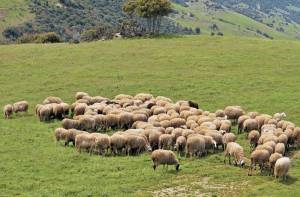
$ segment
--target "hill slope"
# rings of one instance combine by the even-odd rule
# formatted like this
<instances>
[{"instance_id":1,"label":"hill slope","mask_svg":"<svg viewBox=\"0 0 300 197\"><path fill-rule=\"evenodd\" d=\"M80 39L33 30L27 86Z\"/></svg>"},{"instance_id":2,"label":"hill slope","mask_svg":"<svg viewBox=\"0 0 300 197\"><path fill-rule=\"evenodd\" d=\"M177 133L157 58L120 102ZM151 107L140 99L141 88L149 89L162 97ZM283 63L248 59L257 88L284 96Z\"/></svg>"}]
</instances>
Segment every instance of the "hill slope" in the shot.
<instances>
[{"instance_id":1,"label":"hill slope","mask_svg":"<svg viewBox=\"0 0 300 197\"><path fill-rule=\"evenodd\" d=\"M286 184L266 175L260 175L258 169L252 177L247 176L247 169L224 165L222 152L211 154L200 159L180 158L181 169L177 174L171 166L168 171L159 167L156 172L153 171L148 153L138 156L100 157L83 153L79 155L73 147L64 147L62 143L54 143L53 131L61 122L40 123L34 115L34 107L48 95L58 96L70 103L74 101L75 91L85 91L93 95L100 95L111 98L120 93L135 94L139 92L148 92L169 97L174 100L191 99L199 103L202 108L212 111L233 104L242 106L248 111L258 111L262 113L286 112L287 118L299 125L300 103L299 96L300 76L300 43L291 41L273 41L258 39L247 39L195 36L172 39L157 39L121 40L87 43L76 45L67 44L39 45L35 44L0 46L0 71L1 95L0 106L24 99L28 100L31 106L28 115L15 117L10 120L0 119L0 131L1 135L0 146L1 155L0 170L0 196L125 196L152 196L154 191L161 195L166 194L174 196L188 193L192 196L203 194L211 196L281 196L287 192L290 196L299 196L300 192L300 153L294 150L293 164ZM245 149L246 156L249 156L249 145L243 133L238 139ZM232 132L237 132L235 126Z\"/></svg>"},{"instance_id":2,"label":"hill slope","mask_svg":"<svg viewBox=\"0 0 300 197\"><path fill-rule=\"evenodd\" d=\"M267 2L261 2L260 10L252 8L254 5L258 7L258 4L251 4L246 0L235 1L225 0L227 1L219 0L212 1L208 0L200 0L196 1L187 1L183 4L178 4L174 5L177 11L173 16L174 20L185 26L194 27L200 27L203 33L208 34L212 32L216 33L221 32L226 35L249 36L254 36L270 38L279 38L300 39L300 26L299 20L296 20L297 13L290 10L293 9L300 8L299 4L290 4L287 2L279 1L274 1L273 4L267 4ZM280 9L291 6L284 11L285 15L278 11ZM271 6L279 5L277 9L271 7Z\"/></svg>"},{"instance_id":3,"label":"hill slope","mask_svg":"<svg viewBox=\"0 0 300 197\"><path fill-rule=\"evenodd\" d=\"M211 33L229 36L241 36L260 37L273 39L300 39L300 4L298 0L281 1L277 0L273 1L263 1L259 0L255 1L243 0L234 1L230 0L199 0L195 1L179 0L173 0L174 11L170 16L163 24L165 32L170 32L191 33L190 28L194 30L199 27L202 34L210 35ZM36 32L55 31L67 40L71 38L84 30L91 28L100 24L108 24L114 26L118 26L122 21L127 20L121 9L124 0L111 1L101 0L96 1L88 0L83 1L79 0L42 0L38 1L32 0L17 0L9 1L5 0L0 2L0 32L2 32L5 28L22 24L20 28L25 33ZM179 24L187 29L182 28L175 24Z\"/></svg>"}]
</instances>

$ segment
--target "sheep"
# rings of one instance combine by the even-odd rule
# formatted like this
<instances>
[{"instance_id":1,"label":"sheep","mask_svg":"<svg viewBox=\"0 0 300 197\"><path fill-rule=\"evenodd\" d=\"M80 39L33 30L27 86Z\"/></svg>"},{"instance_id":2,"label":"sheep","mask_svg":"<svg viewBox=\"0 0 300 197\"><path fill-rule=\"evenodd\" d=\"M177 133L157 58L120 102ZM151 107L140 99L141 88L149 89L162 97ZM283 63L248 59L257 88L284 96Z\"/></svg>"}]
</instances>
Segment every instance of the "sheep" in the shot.
<instances>
[{"instance_id":1,"label":"sheep","mask_svg":"<svg viewBox=\"0 0 300 197\"><path fill-rule=\"evenodd\" d=\"M231 122L228 120L223 120L222 122L221 120L221 125L219 129L220 130L226 131L227 133L231 132Z\"/></svg>"},{"instance_id":2,"label":"sheep","mask_svg":"<svg viewBox=\"0 0 300 197\"><path fill-rule=\"evenodd\" d=\"M270 157L269 159L270 173L269 175L274 174L274 168L275 164L278 159L283 157L282 154L277 153L273 153Z\"/></svg>"},{"instance_id":3,"label":"sheep","mask_svg":"<svg viewBox=\"0 0 300 197\"><path fill-rule=\"evenodd\" d=\"M263 149L259 149L261 150L255 150L252 152L250 157L251 161L250 168L249 166L248 176L250 176L252 175L252 171L255 166L256 168L256 166L258 163L261 171L261 173L262 173L264 166L269 160L270 154L267 150Z\"/></svg>"},{"instance_id":4,"label":"sheep","mask_svg":"<svg viewBox=\"0 0 300 197\"><path fill-rule=\"evenodd\" d=\"M65 140L66 138L66 136L68 132L66 129L62 128L59 128L55 129L55 138L58 143L60 140Z\"/></svg>"},{"instance_id":5,"label":"sheep","mask_svg":"<svg viewBox=\"0 0 300 197\"><path fill-rule=\"evenodd\" d=\"M282 177L284 181L285 180L287 179L287 174L291 165L291 160L287 157L282 157L277 160L275 164L274 171L275 178L279 178Z\"/></svg>"},{"instance_id":6,"label":"sheep","mask_svg":"<svg viewBox=\"0 0 300 197\"><path fill-rule=\"evenodd\" d=\"M196 132L190 129L184 129L182 132L182 136L186 137L186 138L190 135L195 133Z\"/></svg>"},{"instance_id":7,"label":"sheep","mask_svg":"<svg viewBox=\"0 0 300 197\"><path fill-rule=\"evenodd\" d=\"M128 133L128 134L124 135L126 136L126 141L125 146L126 152L129 156L130 154L131 153L136 152L137 154L141 153L141 151L145 150L150 151L152 150L151 147L146 138L142 137L143 136Z\"/></svg>"},{"instance_id":8,"label":"sheep","mask_svg":"<svg viewBox=\"0 0 300 197\"><path fill-rule=\"evenodd\" d=\"M243 115L244 115L244 113L243 109L239 106L227 106L224 110L225 114L229 120L233 120L233 123L236 123L239 117Z\"/></svg>"},{"instance_id":9,"label":"sheep","mask_svg":"<svg viewBox=\"0 0 300 197\"><path fill-rule=\"evenodd\" d=\"M75 95L75 99L78 100L82 99L84 96L89 96L88 93L82 92L77 92Z\"/></svg>"},{"instance_id":10,"label":"sheep","mask_svg":"<svg viewBox=\"0 0 300 197\"><path fill-rule=\"evenodd\" d=\"M196 109L199 109L199 107L198 103L197 103L193 101L190 101L189 99L188 104L189 106Z\"/></svg>"},{"instance_id":11,"label":"sheep","mask_svg":"<svg viewBox=\"0 0 300 197\"><path fill-rule=\"evenodd\" d=\"M207 154L210 148L211 149L212 147L214 153L214 149L215 150L217 145L215 140L210 136L206 136L204 135L203 137L205 141L205 151L206 149L205 153Z\"/></svg>"},{"instance_id":12,"label":"sheep","mask_svg":"<svg viewBox=\"0 0 300 197\"><path fill-rule=\"evenodd\" d=\"M180 155L184 153L187 141L185 137L181 136L179 136L176 140L176 141L174 149L177 150L177 151Z\"/></svg>"},{"instance_id":13,"label":"sheep","mask_svg":"<svg viewBox=\"0 0 300 197\"><path fill-rule=\"evenodd\" d=\"M282 133L279 137L278 135L278 143L283 143L286 147L288 140L288 139L287 135L283 133L283 135Z\"/></svg>"},{"instance_id":14,"label":"sheep","mask_svg":"<svg viewBox=\"0 0 300 197\"><path fill-rule=\"evenodd\" d=\"M179 118L173 118L175 119L171 119L170 122L171 127L172 127L176 128L186 124L186 123L185 119Z\"/></svg>"},{"instance_id":15,"label":"sheep","mask_svg":"<svg viewBox=\"0 0 300 197\"><path fill-rule=\"evenodd\" d=\"M38 112L38 118L39 116L40 121L50 121L51 119L51 107L48 105L42 105L44 106L40 106L38 109L37 114Z\"/></svg>"},{"instance_id":16,"label":"sheep","mask_svg":"<svg viewBox=\"0 0 300 197\"><path fill-rule=\"evenodd\" d=\"M146 122L148 119L147 115L138 113L134 113L136 114L133 114L133 122L140 121Z\"/></svg>"},{"instance_id":17,"label":"sheep","mask_svg":"<svg viewBox=\"0 0 300 197\"><path fill-rule=\"evenodd\" d=\"M267 114L262 114L255 117L256 121L257 119L258 125L258 130L260 130L263 125L268 122L268 120L272 118L273 117Z\"/></svg>"},{"instance_id":18,"label":"sheep","mask_svg":"<svg viewBox=\"0 0 300 197\"><path fill-rule=\"evenodd\" d=\"M27 112L29 107L29 105L27 101L20 101L13 104L13 109L15 113L22 112Z\"/></svg>"},{"instance_id":19,"label":"sheep","mask_svg":"<svg viewBox=\"0 0 300 197\"><path fill-rule=\"evenodd\" d=\"M144 93L140 93L134 96L135 101L136 100L142 100L140 101L144 102L148 100L151 100L153 97L153 95Z\"/></svg>"},{"instance_id":20,"label":"sheep","mask_svg":"<svg viewBox=\"0 0 300 197\"><path fill-rule=\"evenodd\" d=\"M216 110L215 115L216 113L216 117L225 117L225 113L224 110L220 109L218 110Z\"/></svg>"},{"instance_id":21,"label":"sheep","mask_svg":"<svg viewBox=\"0 0 300 197\"><path fill-rule=\"evenodd\" d=\"M238 143L234 142L229 142L226 147L226 148L224 152L224 164L226 164L226 159L228 156L229 164L231 164L231 157L234 157L235 164L241 166L243 166L245 163L243 159L244 155L244 149Z\"/></svg>"},{"instance_id":22,"label":"sheep","mask_svg":"<svg viewBox=\"0 0 300 197\"><path fill-rule=\"evenodd\" d=\"M222 141L225 147L223 148L226 148L227 144L231 142L235 142L236 140L236 136L232 133L225 133L222 137Z\"/></svg>"},{"instance_id":23,"label":"sheep","mask_svg":"<svg viewBox=\"0 0 300 197\"><path fill-rule=\"evenodd\" d=\"M171 151L167 150L154 150L151 155L151 159L153 163L153 167L154 171L159 165L175 165L176 167L176 171L178 171L180 165L178 159L177 159L175 154Z\"/></svg>"},{"instance_id":24,"label":"sheep","mask_svg":"<svg viewBox=\"0 0 300 197\"><path fill-rule=\"evenodd\" d=\"M155 150L159 148L159 139L162 134L160 131L153 130L149 135L149 143L153 151L154 150Z\"/></svg>"},{"instance_id":25,"label":"sheep","mask_svg":"<svg viewBox=\"0 0 300 197\"><path fill-rule=\"evenodd\" d=\"M249 117L254 119L255 117L259 115L259 113L257 112L248 112L248 114L247 114Z\"/></svg>"},{"instance_id":26,"label":"sheep","mask_svg":"<svg viewBox=\"0 0 300 197\"><path fill-rule=\"evenodd\" d=\"M82 115L84 114L85 110L88 105L85 103L80 103L76 104L76 105L74 109L74 114L75 116Z\"/></svg>"},{"instance_id":27,"label":"sheep","mask_svg":"<svg viewBox=\"0 0 300 197\"><path fill-rule=\"evenodd\" d=\"M243 115L239 117L237 122L238 128L238 134L240 134L243 128L244 121L250 118L251 117L247 115Z\"/></svg>"},{"instance_id":28,"label":"sheep","mask_svg":"<svg viewBox=\"0 0 300 197\"><path fill-rule=\"evenodd\" d=\"M206 136L210 136L215 140L216 144L216 148L217 150L219 146L223 146L222 147L224 151L224 146L222 136L221 134L215 131L210 131L205 133Z\"/></svg>"},{"instance_id":29,"label":"sheep","mask_svg":"<svg viewBox=\"0 0 300 197\"><path fill-rule=\"evenodd\" d=\"M283 120L286 116L287 115L283 112L281 113L275 113L273 116L274 119L278 121L279 121Z\"/></svg>"},{"instance_id":30,"label":"sheep","mask_svg":"<svg viewBox=\"0 0 300 197\"><path fill-rule=\"evenodd\" d=\"M54 117L58 119L62 119L64 115L64 109L62 105L55 103L52 104Z\"/></svg>"},{"instance_id":31,"label":"sheep","mask_svg":"<svg viewBox=\"0 0 300 197\"><path fill-rule=\"evenodd\" d=\"M80 134L76 135L75 140L75 145L76 149L80 154L81 152L81 150L84 149L91 154L92 151L95 146L95 139L91 134L87 134L83 133L85 134Z\"/></svg>"},{"instance_id":32,"label":"sheep","mask_svg":"<svg viewBox=\"0 0 300 197\"><path fill-rule=\"evenodd\" d=\"M52 96L50 96L46 98L43 102L44 106L46 104L58 103L57 104L63 103L63 100L61 98Z\"/></svg>"},{"instance_id":33,"label":"sheep","mask_svg":"<svg viewBox=\"0 0 300 197\"><path fill-rule=\"evenodd\" d=\"M75 120L66 118L64 119L63 119L61 124L64 129L79 129L80 127L80 122L77 120Z\"/></svg>"},{"instance_id":34,"label":"sheep","mask_svg":"<svg viewBox=\"0 0 300 197\"><path fill-rule=\"evenodd\" d=\"M253 119L248 119L244 121L243 126L243 131L246 132L250 132L252 130L258 130L258 124L257 120Z\"/></svg>"},{"instance_id":35,"label":"sheep","mask_svg":"<svg viewBox=\"0 0 300 197\"><path fill-rule=\"evenodd\" d=\"M159 149L167 149L171 150L174 146L175 142L175 135L169 134L162 134L161 136L160 134L159 141Z\"/></svg>"},{"instance_id":36,"label":"sheep","mask_svg":"<svg viewBox=\"0 0 300 197\"><path fill-rule=\"evenodd\" d=\"M94 131L95 129L95 118L93 116L85 115L83 116L79 119L79 121L80 129L86 131Z\"/></svg>"},{"instance_id":37,"label":"sheep","mask_svg":"<svg viewBox=\"0 0 300 197\"><path fill-rule=\"evenodd\" d=\"M124 135L119 134L121 133L114 133L110 138L110 143L111 151L114 155L121 154L123 150L124 148L125 150L126 136Z\"/></svg>"},{"instance_id":38,"label":"sheep","mask_svg":"<svg viewBox=\"0 0 300 197\"><path fill-rule=\"evenodd\" d=\"M65 117L69 115L70 108L69 104L65 103L61 103L60 105L62 106L63 110L63 116Z\"/></svg>"},{"instance_id":39,"label":"sheep","mask_svg":"<svg viewBox=\"0 0 300 197\"><path fill-rule=\"evenodd\" d=\"M275 147L275 152L279 153L280 154L285 155L285 145L282 143L277 143Z\"/></svg>"},{"instance_id":40,"label":"sheep","mask_svg":"<svg viewBox=\"0 0 300 197\"><path fill-rule=\"evenodd\" d=\"M118 122L119 128L129 129L132 126L133 122L133 114L131 113L125 112L123 112L119 114L119 124Z\"/></svg>"},{"instance_id":41,"label":"sheep","mask_svg":"<svg viewBox=\"0 0 300 197\"><path fill-rule=\"evenodd\" d=\"M114 99L117 100L129 99L133 99L133 96L125 94L118 94L120 95L116 95Z\"/></svg>"},{"instance_id":42,"label":"sheep","mask_svg":"<svg viewBox=\"0 0 300 197\"><path fill-rule=\"evenodd\" d=\"M10 104L6 104L8 105L5 105L3 109L4 115L4 116L6 119L11 118L12 115L14 110L13 107L14 106Z\"/></svg>"},{"instance_id":43,"label":"sheep","mask_svg":"<svg viewBox=\"0 0 300 197\"><path fill-rule=\"evenodd\" d=\"M168 127L166 128L165 129L165 134L171 134L173 132L174 128L175 127Z\"/></svg>"},{"instance_id":44,"label":"sheep","mask_svg":"<svg viewBox=\"0 0 300 197\"><path fill-rule=\"evenodd\" d=\"M196 135L193 134L187 138L186 147L186 158L189 154L190 157L196 156L201 157L204 152L205 154L205 140L203 136L199 135L196 134Z\"/></svg>"},{"instance_id":45,"label":"sheep","mask_svg":"<svg viewBox=\"0 0 300 197\"><path fill-rule=\"evenodd\" d=\"M119 118L120 116L116 114L109 114L107 115L106 116L106 128L116 129L118 125L119 121Z\"/></svg>"},{"instance_id":46,"label":"sheep","mask_svg":"<svg viewBox=\"0 0 300 197\"><path fill-rule=\"evenodd\" d=\"M87 132L74 129L68 129L65 137L65 146L69 145L69 144L71 141L73 145L76 145L76 136L82 134L89 135L89 133Z\"/></svg>"},{"instance_id":47,"label":"sheep","mask_svg":"<svg viewBox=\"0 0 300 197\"><path fill-rule=\"evenodd\" d=\"M261 145L259 145L254 149L257 150L267 150L268 151L270 155L274 152L274 148L272 146L265 144Z\"/></svg>"},{"instance_id":48,"label":"sheep","mask_svg":"<svg viewBox=\"0 0 300 197\"><path fill-rule=\"evenodd\" d=\"M106 134L94 133L89 134L94 138L95 142L94 141L94 146L93 148L97 151L98 151L100 155L104 155L106 150L107 152L108 150L109 149L111 144L110 141L110 136L109 136Z\"/></svg>"},{"instance_id":49,"label":"sheep","mask_svg":"<svg viewBox=\"0 0 300 197\"><path fill-rule=\"evenodd\" d=\"M154 106L153 108L152 106L153 110L153 115L164 114L168 113L167 112L165 108L163 107Z\"/></svg>"},{"instance_id":50,"label":"sheep","mask_svg":"<svg viewBox=\"0 0 300 197\"><path fill-rule=\"evenodd\" d=\"M248 135L248 139L250 144L250 149L251 147L253 148L257 147L259 138L260 136L259 132L257 130L253 130L251 131L250 131Z\"/></svg>"}]
</instances>

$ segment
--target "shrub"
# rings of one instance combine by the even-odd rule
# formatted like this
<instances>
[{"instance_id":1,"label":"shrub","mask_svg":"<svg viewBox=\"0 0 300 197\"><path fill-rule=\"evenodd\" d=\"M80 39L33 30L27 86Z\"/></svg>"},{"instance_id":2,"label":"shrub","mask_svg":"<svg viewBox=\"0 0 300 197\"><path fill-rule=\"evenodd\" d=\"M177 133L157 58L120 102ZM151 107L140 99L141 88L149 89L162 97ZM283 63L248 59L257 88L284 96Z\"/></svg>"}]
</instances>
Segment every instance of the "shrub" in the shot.
<instances>
[{"instance_id":1,"label":"shrub","mask_svg":"<svg viewBox=\"0 0 300 197\"><path fill-rule=\"evenodd\" d=\"M61 40L59 36L56 33L52 32L47 32L49 33L33 34L26 34L19 38L18 41L20 43L56 43L61 42Z\"/></svg>"},{"instance_id":2,"label":"shrub","mask_svg":"<svg viewBox=\"0 0 300 197\"><path fill-rule=\"evenodd\" d=\"M196 27L195 30L196 35L197 34L201 34L201 31L199 27Z\"/></svg>"},{"instance_id":3,"label":"shrub","mask_svg":"<svg viewBox=\"0 0 300 197\"><path fill-rule=\"evenodd\" d=\"M4 30L2 34L3 34L4 37L10 40L16 41L14 40L17 40L21 35L22 37L22 33L19 28L15 27L8 27L8 28Z\"/></svg>"}]
</instances>

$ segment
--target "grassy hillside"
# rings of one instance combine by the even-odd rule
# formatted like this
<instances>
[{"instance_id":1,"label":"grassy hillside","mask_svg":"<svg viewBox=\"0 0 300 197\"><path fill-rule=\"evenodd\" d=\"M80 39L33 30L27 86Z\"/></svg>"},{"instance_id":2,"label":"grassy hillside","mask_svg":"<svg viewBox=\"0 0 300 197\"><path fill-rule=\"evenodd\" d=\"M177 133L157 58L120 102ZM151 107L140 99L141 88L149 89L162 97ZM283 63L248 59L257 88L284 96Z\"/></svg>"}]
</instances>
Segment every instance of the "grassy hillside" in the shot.
<instances>
[{"instance_id":1,"label":"grassy hillside","mask_svg":"<svg viewBox=\"0 0 300 197\"><path fill-rule=\"evenodd\" d=\"M0 29L1 35L0 33L0 38L2 38L2 34L3 30L9 26L16 25L20 24L32 18L32 16L29 12L28 7L28 0L1 0L0 3Z\"/></svg>"},{"instance_id":2,"label":"grassy hillside","mask_svg":"<svg viewBox=\"0 0 300 197\"><path fill-rule=\"evenodd\" d=\"M213 111L231 104L241 105L247 110L255 110L266 113L286 112L289 120L293 121L299 125L300 103L299 99L300 73L300 43L291 41L274 41L255 39L218 38L204 37L187 37L167 39L123 40L88 43L76 45L65 44L49 45L20 45L0 46L0 87L1 95L0 106L24 99L28 100L31 105L29 114L8 120L0 119L0 152L1 156L0 169L0 196L89 196L149 196L155 194L168 194L172 196L188 193L194 196L204 194L222 196L281 196L285 193L297 197L300 193L300 154L293 155L293 165L289 174L291 175L286 183L280 182L267 175L260 175L257 170L252 177L247 177L247 170L223 164L223 156L222 152L199 159L180 158L181 169L177 174L173 168L167 172L160 167L154 173L148 153L138 156L103 157L78 154L73 147L66 148L61 144L55 144L52 131L59 126L60 122L40 123L34 115L34 106L50 95L59 96L71 104L75 91L85 91L93 95L99 95L110 97L120 93L134 94L140 92L149 92L155 95L167 96L175 100L184 99L192 99L200 103L201 108ZM244 135L240 135L238 140L245 148L249 156L249 148Z\"/></svg>"},{"instance_id":3,"label":"grassy hillside","mask_svg":"<svg viewBox=\"0 0 300 197\"><path fill-rule=\"evenodd\" d=\"M294 22L287 23L281 18L279 16L275 17L266 17L264 23L255 20L249 17L234 11L228 8L214 8L207 5L205 0L190 2L188 7L185 7L179 4L174 4L175 9L179 12L171 16L174 20L185 26L195 28L199 26L203 34L210 34L212 30L210 27L214 24L218 25L219 30L217 31L221 32L225 35L246 36L255 37L266 37L266 35L276 39L296 39L299 34L300 29L300 25ZM274 28L270 27L265 24L269 23L273 23L274 20ZM284 32L280 32L275 29L284 28Z\"/></svg>"}]
</instances>

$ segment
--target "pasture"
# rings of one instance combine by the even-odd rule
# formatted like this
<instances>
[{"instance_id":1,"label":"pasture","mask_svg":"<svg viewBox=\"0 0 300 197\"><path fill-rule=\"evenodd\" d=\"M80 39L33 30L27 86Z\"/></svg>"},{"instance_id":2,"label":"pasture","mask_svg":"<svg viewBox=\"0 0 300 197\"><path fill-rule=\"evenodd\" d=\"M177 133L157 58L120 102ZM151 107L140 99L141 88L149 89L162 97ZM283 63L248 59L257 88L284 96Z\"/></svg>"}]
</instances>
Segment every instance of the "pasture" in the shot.
<instances>
[{"instance_id":1,"label":"pasture","mask_svg":"<svg viewBox=\"0 0 300 197\"><path fill-rule=\"evenodd\" d=\"M132 94L143 92L170 97L174 100L187 99L197 101L202 109L213 111L228 105L241 105L245 110L273 114L277 112L285 112L288 120L292 121L299 125L300 99L300 43L293 41L277 41L243 38L198 37L197 36L163 39L144 39L103 41L76 45L68 44L38 45L20 45L0 46L0 78L1 106L25 99L30 103L29 113L23 116L15 116L10 120L0 119L0 131L1 135L0 146L0 196L140 196L163 195L182 196L182 193L188 193L193 196L201 194L223 196L227 195L260 196L280 196L284 193L295 196L300 194L300 155L297 150L293 151L292 165L287 182L280 182L273 177L262 175L257 170L251 178L246 175L248 170L223 164L223 153L214 154L200 159L179 157L182 169L178 172L172 167L167 171L160 167L154 173L148 152L138 156L101 157L94 155L80 154L72 147L65 148L62 143L55 144L53 132L60 124L59 120L49 123L41 123L34 114L34 106L48 96L58 96L70 104L74 101L74 94L78 91L84 91L92 95L99 95L111 98L120 93ZM238 136L238 141L249 155L249 145L244 134Z\"/></svg>"}]
</instances>

